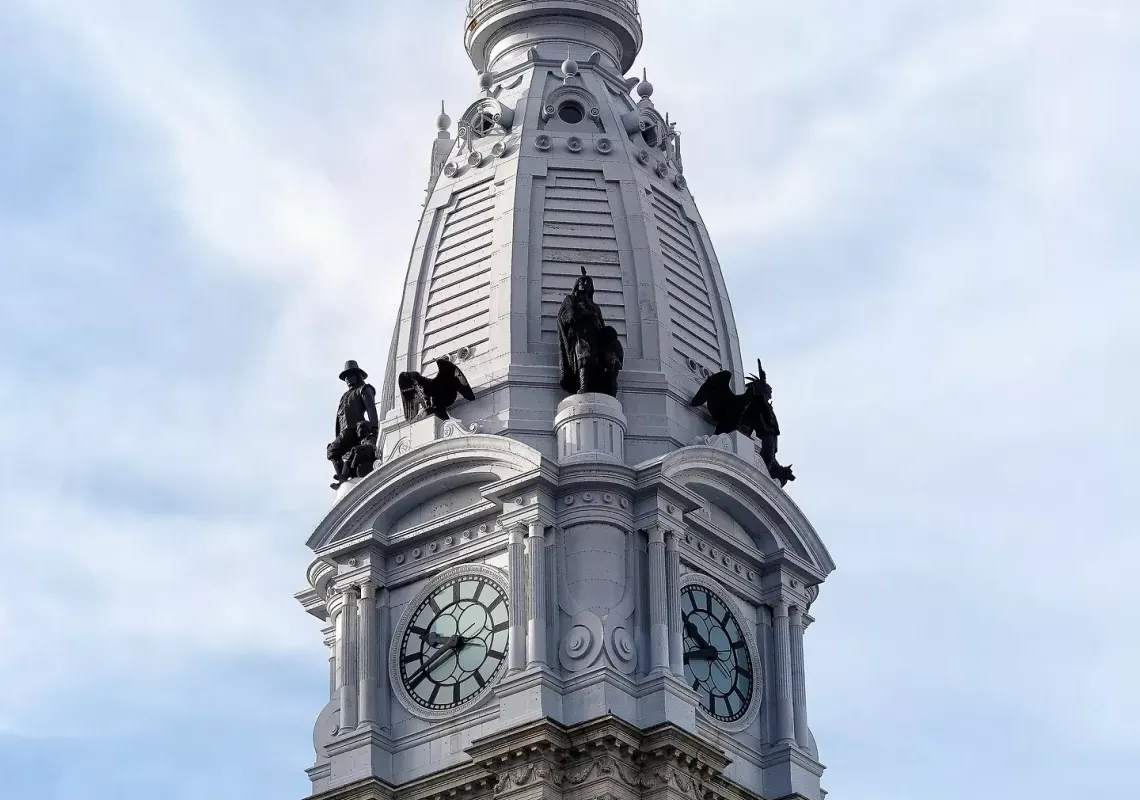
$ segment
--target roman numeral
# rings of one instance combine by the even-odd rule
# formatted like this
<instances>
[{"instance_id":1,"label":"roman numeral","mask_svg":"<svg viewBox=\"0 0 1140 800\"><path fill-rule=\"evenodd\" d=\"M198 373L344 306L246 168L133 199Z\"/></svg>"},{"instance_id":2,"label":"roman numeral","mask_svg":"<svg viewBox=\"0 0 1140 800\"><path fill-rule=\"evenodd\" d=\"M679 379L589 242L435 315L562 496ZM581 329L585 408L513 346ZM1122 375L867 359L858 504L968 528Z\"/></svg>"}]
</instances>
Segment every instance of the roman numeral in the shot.
<instances>
[{"instance_id":1,"label":"roman numeral","mask_svg":"<svg viewBox=\"0 0 1140 800\"><path fill-rule=\"evenodd\" d=\"M415 662L423 662L423 652L413 653L403 656L402 663L406 665Z\"/></svg>"},{"instance_id":2,"label":"roman numeral","mask_svg":"<svg viewBox=\"0 0 1140 800\"><path fill-rule=\"evenodd\" d=\"M494 650L488 650L487 654L488 658L501 659L505 657L505 653Z\"/></svg>"},{"instance_id":3,"label":"roman numeral","mask_svg":"<svg viewBox=\"0 0 1140 800\"><path fill-rule=\"evenodd\" d=\"M434 613L438 615L442 611L436 600L434 596L430 596L427 601L429 605L432 609Z\"/></svg>"},{"instance_id":4,"label":"roman numeral","mask_svg":"<svg viewBox=\"0 0 1140 800\"><path fill-rule=\"evenodd\" d=\"M486 609L487 613L492 612L504 599L503 595L498 594L495 599Z\"/></svg>"},{"instance_id":5,"label":"roman numeral","mask_svg":"<svg viewBox=\"0 0 1140 800\"><path fill-rule=\"evenodd\" d=\"M436 684L428 700L429 704L435 705L437 697L441 689L442 688L440 684Z\"/></svg>"},{"instance_id":6,"label":"roman numeral","mask_svg":"<svg viewBox=\"0 0 1140 800\"><path fill-rule=\"evenodd\" d=\"M482 677L481 673L477 671L472 676L480 689L484 688L486 684L486 680Z\"/></svg>"},{"instance_id":7,"label":"roman numeral","mask_svg":"<svg viewBox=\"0 0 1140 800\"><path fill-rule=\"evenodd\" d=\"M426 637L428 633L428 630L418 626L410 626L409 631L421 637Z\"/></svg>"},{"instance_id":8,"label":"roman numeral","mask_svg":"<svg viewBox=\"0 0 1140 800\"><path fill-rule=\"evenodd\" d=\"M479 580L476 584L476 588L472 599L477 603L485 586L485 583Z\"/></svg>"},{"instance_id":9,"label":"roman numeral","mask_svg":"<svg viewBox=\"0 0 1140 800\"><path fill-rule=\"evenodd\" d=\"M507 629L509 626L509 621L504 621L492 627L491 632L494 633L500 632Z\"/></svg>"},{"instance_id":10,"label":"roman numeral","mask_svg":"<svg viewBox=\"0 0 1140 800\"><path fill-rule=\"evenodd\" d=\"M454 686L453 699L453 704L458 705L461 699L460 686L457 682Z\"/></svg>"}]
</instances>

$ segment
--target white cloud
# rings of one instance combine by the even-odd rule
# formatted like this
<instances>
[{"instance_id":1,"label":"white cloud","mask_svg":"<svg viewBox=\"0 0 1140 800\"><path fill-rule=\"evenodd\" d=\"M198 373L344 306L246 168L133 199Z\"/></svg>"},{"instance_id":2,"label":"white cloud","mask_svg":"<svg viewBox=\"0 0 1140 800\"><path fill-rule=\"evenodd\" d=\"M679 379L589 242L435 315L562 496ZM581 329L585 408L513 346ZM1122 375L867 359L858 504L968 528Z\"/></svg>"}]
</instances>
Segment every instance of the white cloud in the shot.
<instances>
[{"instance_id":1,"label":"white cloud","mask_svg":"<svg viewBox=\"0 0 1140 800\"><path fill-rule=\"evenodd\" d=\"M717 1L695 17L684 0L645 3L648 66L658 102L685 134L686 170L727 271L747 352L766 357L785 433L782 446L802 477L791 489L835 553L840 568L821 596L809 644L813 715L833 791L859 784L842 752L827 752L828 740L874 739L864 770L882 767L891 741L937 736L950 711L979 720L1007 719L1068 742L1138 752L1135 627L1140 596L1121 571L1136 560L1135 503L1120 495L1136 472L1138 328L1135 213L1140 115L1133 102L1140 14L1127 0L1083 4L1013 0L924 5L894 0L801 4ZM351 356L380 372L424 187L438 96L454 111L474 94L475 79L461 52L459 3L285 10L275 3L222 11L176 2L25 0L49 40L88 68L77 80L138 138L138 160L114 165L161 188L146 200L169 211L222 288L236 273L272 295L272 325L233 345L248 370L240 378L162 367L164 403L130 389L156 379L151 364L94 365L66 389L67 414L45 405L0 362L0 446L21 457L0 465L3 545L18 568L0 590L0 681L24 691L0 705L0 728L31 732L62 685L70 699L96 682L124 693L136 682L175 683L195 662L252 652L324 668L317 632L289 596L303 581L303 540L325 501L321 453L337 391L331 365ZM141 493L184 491L202 510L174 513L108 506L76 489L89 474L117 476ZM770 316L818 319L820 335L775 348ZM135 202L109 189L72 213L91 226ZM78 252L72 241L26 242L75 267L124 254ZM1032 747L1001 778L1016 787L1034 771ZM831 282L820 264L795 258L807 246L847 279ZM66 464L42 444L46 431L61 432ZM987 726L967 731L986 743Z\"/></svg>"}]
</instances>

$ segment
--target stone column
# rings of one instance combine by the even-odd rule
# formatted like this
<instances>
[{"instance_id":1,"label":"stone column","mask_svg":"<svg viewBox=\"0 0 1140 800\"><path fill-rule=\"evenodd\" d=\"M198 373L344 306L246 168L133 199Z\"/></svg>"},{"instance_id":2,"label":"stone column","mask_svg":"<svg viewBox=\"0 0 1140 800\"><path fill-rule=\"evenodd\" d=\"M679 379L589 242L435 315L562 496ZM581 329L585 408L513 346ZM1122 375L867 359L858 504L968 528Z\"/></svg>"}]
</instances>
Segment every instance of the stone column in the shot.
<instances>
[{"instance_id":1,"label":"stone column","mask_svg":"<svg viewBox=\"0 0 1140 800\"><path fill-rule=\"evenodd\" d=\"M343 620L342 627L343 634L342 657L343 664L341 668L342 682L340 689L341 710L340 725L341 730L354 730L357 724L358 699L359 645L359 619L358 615L359 595L359 587L352 586L344 590Z\"/></svg>"},{"instance_id":2,"label":"stone column","mask_svg":"<svg viewBox=\"0 0 1140 800\"><path fill-rule=\"evenodd\" d=\"M390 599L389 590L385 588L379 588L377 592L376 608L377 612L377 633L379 648L377 653L378 663L375 686L376 690L375 706L376 710L376 722L383 727L390 726L389 691L387 661L388 647L390 643Z\"/></svg>"},{"instance_id":3,"label":"stone column","mask_svg":"<svg viewBox=\"0 0 1140 800\"><path fill-rule=\"evenodd\" d=\"M789 608L787 604L780 602L772 605L775 646L775 683L776 695L775 702L777 744L790 744L795 742L792 690Z\"/></svg>"},{"instance_id":4,"label":"stone column","mask_svg":"<svg viewBox=\"0 0 1140 800\"><path fill-rule=\"evenodd\" d=\"M677 532L669 530L665 538L665 583L668 629L668 643L670 668L674 675L683 678L684 674L682 624L680 604L680 567L679 536Z\"/></svg>"},{"instance_id":5,"label":"stone column","mask_svg":"<svg viewBox=\"0 0 1140 800\"><path fill-rule=\"evenodd\" d=\"M806 627L803 612L798 608L791 608L790 613L790 638L794 731L796 743L802 748L806 749L810 747L807 719L805 669L803 639Z\"/></svg>"},{"instance_id":6,"label":"stone column","mask_svg":"<svg viewBox=\"0 0 1140 800\"><path fill-rule=\"evenodd\" d=\"M558 552L558 532L552 528L551 534L544 539L548 551L545 556L546 578L546 620L548 625L546 664L559 664L558 648L561 633L560 628L560 618L558 602L558 573L559 565Z\"/></svg>"},{"instance_id":7,"label":"stone column","mask_svg":"<svg viewBox=\"0 0 1140 800\"><path fill-rule=\"evenodd\" d=\"M541 522L531 522L529 526L529 534L527 546L529 559L529 586L528 607L527 658L528 666L545 665L547 660L547 588L545 558L546 558L545 527Z\"/></svg>"},{"instance_id":8,"label":"stone column","mask_svg":"<svg viewBox=\"0 0 1140 800\"><path fill-rule=\"evenodd\" d=\"M336 616L335 612L329 616L329 627L324 630L325 636L324 642L329 651L329 700L335 699L338 686L337 681L337 637Z\"/></svg>"},{"instance_id":9,"label":"stone column","mask_svg":"<svg viewBox=\"0 0 1140 800\"><path fill-rule=\"evenodd\" d=\"M365 728L377 722L375 703L376 699L379 639L376 615L376 585L370 581L366 581L361 588L359 666L359 718L358 727Z\"/></svg>"},{"instance_id":10,"label":"stone column","mask_svg":"<svg viewBox=\"0 0 1140 800\"><path fill-rule=\"evenodd\" d=\"M508 672L512 673L525 669L526 663L526 637L527 619L526 596L527 577L526 572L525 537L524 530L520 527L515 527L510 530L508 551L509 593L509 615Z\"/></svg>"},{"instance_id":11,"label":"stone column","mask_svg":"<svg viewBox=\"0 0 1140 800\"><path fill-rule=\"evenodd\" d=\"M654 526L648 530L648 571L650 631L650 667L652 672L663 671L670 669L668 646L668 636L666 570L666 562L664 532L659 526Z\"/></svg>"},{"instance_id":12,"label":"stone column","mask_svg":"<svg viewBox=\"0 0 1140 800\"><path fill-rule=\"evenodd\" d=\"M345 618L343 605L339 605L332 611L333 639L332 649L333 653L333 697L339 697L340 690L344 683L344 673L345 631Z\"/></svg>"}]
</instances>

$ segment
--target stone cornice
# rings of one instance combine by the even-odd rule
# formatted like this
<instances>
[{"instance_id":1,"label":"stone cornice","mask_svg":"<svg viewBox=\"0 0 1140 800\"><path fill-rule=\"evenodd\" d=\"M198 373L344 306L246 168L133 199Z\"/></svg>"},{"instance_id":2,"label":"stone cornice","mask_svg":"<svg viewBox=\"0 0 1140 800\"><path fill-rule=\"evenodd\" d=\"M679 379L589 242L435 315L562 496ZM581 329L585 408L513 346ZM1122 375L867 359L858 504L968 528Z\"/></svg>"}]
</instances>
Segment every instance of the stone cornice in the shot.
<instances>
[{"instance_id":1,"label":"stone cornice","mask_svg":"<svg viewBox=\"0 0 1140 800\"><path fill-rule=\"evenodd\" d=\"M539 452L521 442L505 437L487 434L474 434L453 438L436 440L383 464L371 473L328 512L306 544L317 552L355 528L369 526L388 509L391 504L407 497L411 491L429 486L445 475L477 474L480 470L489 471L494 469L512 476L542 468L544 459Z\"/></svg>"},{"instance_id":2,"label":"stone cornice","mask_svg":"<svg viewBox=\"0 0 1140 800\"><path fill-rule=\"evenodd\" d=\"M760 759L760 767L766 769L778 764L790 762L804 769L817 777L821 777L826 768L823 764L815 759L803 749L795 745L783 744L765 750Z\"/></svg>"},{"instance_id":3,"label":"stone cornice","mask_svg":"<svg viewBox=\"0 0 1140 800\"><path fill-rule=\"evenodd\" d=\"M707 446L691 446L667 455L662 460L662 472L676 481L688 482L704 477L712 484L723 484L723 491L732 494L738 489L747 490L746 494L752 498L749 513L761 517L772 516L771 521L765 523L786 542L799 544L814 562L803 564L821 580L835 568L834 562L815 531L799 508L782 489L757 467L735 455Z\"/></svg>"},{"instance_id":4,"label":"stone cornice","mask_svg":"<svg viewBox=\"0 0 1140 800\"><path fill-rule=\"evenodd\" d=\"M542 783L568 790L589 786L604 792L607 785L637 794L668 788L671 795L677 794L690 800L705 800L708 783L720 776L730 761L722 750L672 724L664 724L644 731L611 715L570 727L566 727L546 718L474 742L467 752L475 762L496 776L495 795L502 796ZM726 795L733 800L745 798L746 794Z\"/></svg>"}]
</instances>

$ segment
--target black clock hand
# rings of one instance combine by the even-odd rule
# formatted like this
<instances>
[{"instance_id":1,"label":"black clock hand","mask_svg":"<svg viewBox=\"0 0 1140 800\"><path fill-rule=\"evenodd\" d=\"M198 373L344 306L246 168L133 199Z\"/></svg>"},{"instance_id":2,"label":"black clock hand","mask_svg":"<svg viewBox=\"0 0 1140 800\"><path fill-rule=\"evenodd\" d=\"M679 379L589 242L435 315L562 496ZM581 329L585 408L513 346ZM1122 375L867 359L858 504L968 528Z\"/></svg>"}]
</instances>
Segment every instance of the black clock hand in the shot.
<instances>
[{"instance_id":1,"label":"black clock hand","mask_svg":"<svg viewBox=\"0 0 1140 800\"><path fill-rule=\"evenodd\" d=\"M686 621L685 626L686 630L693 639L695 639L700 647L705 649L710 648L709 644L700 633L696 626L690 621Z\"/></svg>"},{"instance_id":2,"label":"black clock hand","mask_svg":"<svg viewBox=\"0 0 1140 800\"><path fill-rule=\"evenodd\" d=\"M452 636L445 640L439 649L429 658L427 662L408 679L408 685L412 687L416 686L423 678L426 674L436 666L453 651L462 646L462 639L458 636Z\"/></svg>"},{"instance_id":3,"label":"black clock hand","mask_svg":"<svg viewBox=\"0 0 1140 800\"><path fill-rule=\"evenodd\" d=\"M690 651L684 654L686 661L691 659L704 660L708 660L719 659L721 654L719 650L711 646L705 646L698 649Z\"/></svg>"}]
</instances>

